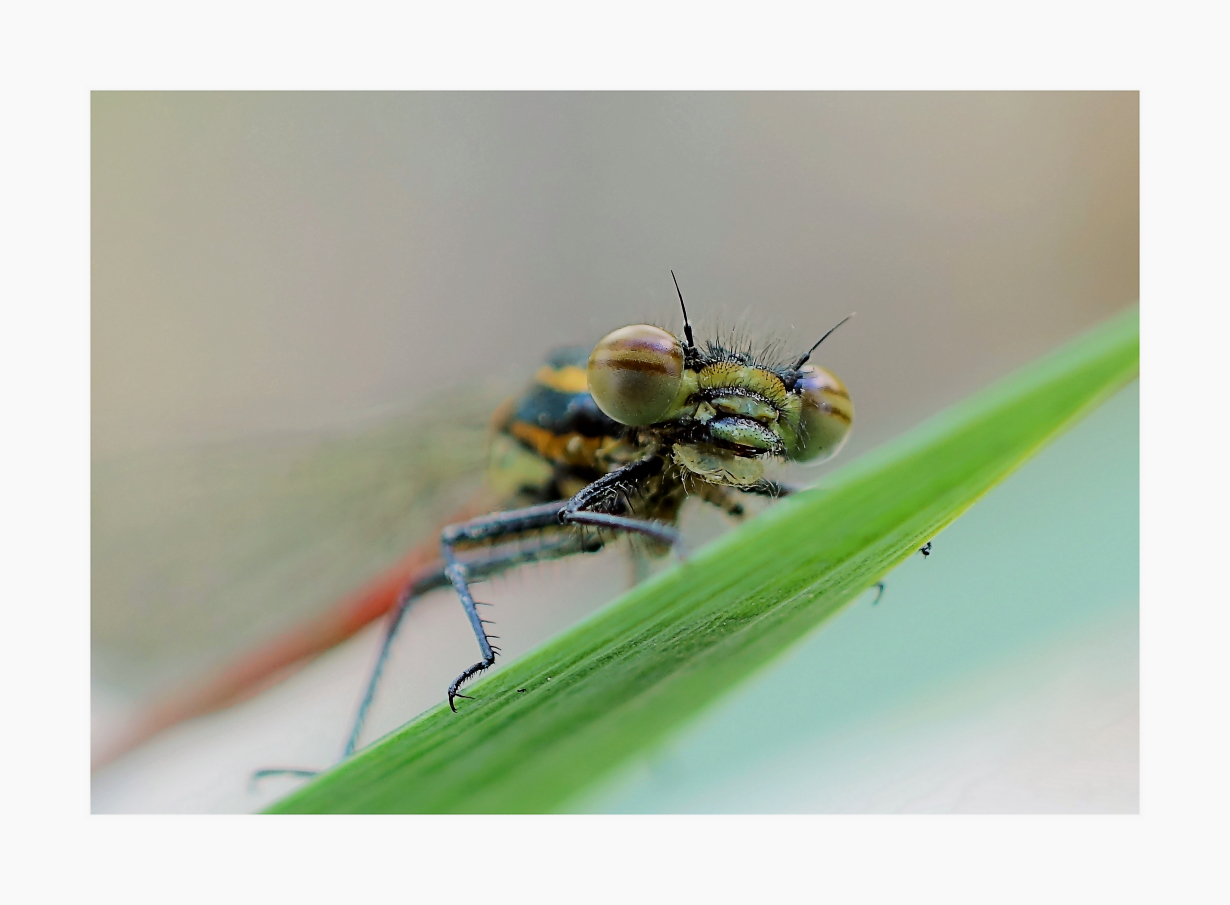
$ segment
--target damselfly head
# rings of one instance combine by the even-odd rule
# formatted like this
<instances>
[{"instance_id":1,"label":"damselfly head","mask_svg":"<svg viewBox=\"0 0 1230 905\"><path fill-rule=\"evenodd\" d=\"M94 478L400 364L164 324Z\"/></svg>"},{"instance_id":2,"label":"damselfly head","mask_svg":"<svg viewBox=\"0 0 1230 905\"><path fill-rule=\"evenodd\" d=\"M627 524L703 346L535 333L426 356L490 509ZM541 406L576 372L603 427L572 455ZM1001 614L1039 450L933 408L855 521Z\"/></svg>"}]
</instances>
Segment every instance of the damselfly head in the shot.
<instances>
[{"instance_id":1,"label":"damselfly head","mask_svg":"<svg viewBox=\"0 0 1230 905\"><path fill-rule=\"evenodd\" d=\"M775 457L798 462L821 462L836 453L848 437L854 412L846 387L832 372L806 362L819 343L786 366L758 361L752 356L711 344L703 351L695 345L685 311L684 340L659 327L642 324L619 328L599 341L589 359L587 377L590 394L600 409L617 422L654 434L672 450L677 463L710 482L747 487L763 478L763 459Z\"/></svg>"}]
</instances>

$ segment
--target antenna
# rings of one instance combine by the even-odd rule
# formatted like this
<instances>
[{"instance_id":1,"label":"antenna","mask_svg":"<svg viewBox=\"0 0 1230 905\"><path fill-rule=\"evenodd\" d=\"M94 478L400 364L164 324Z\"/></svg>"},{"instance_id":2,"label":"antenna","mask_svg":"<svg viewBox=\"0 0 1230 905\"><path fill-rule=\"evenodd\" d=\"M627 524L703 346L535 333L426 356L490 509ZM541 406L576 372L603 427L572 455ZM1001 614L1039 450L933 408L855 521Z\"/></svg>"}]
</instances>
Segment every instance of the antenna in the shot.
<instances>
[{"instance_id":1,"label":"antenna","mask_svg":"<svg viewBox=\"0 0 1230 905\"><path fill-rule=\"evenodd\" d=\"M839 327L853 317L855 313L852 313L845 318L827 332L805 353L804 353L790 369L796 371L806 363L810 356L821 343Z\"/></svg>"},{"instance_id":2,"label":"antenna","mask_svg":"<svg viewBox=\"0 0 1230 905\"><path fill-rule=\"evenodd\" d=\"M695 348L692 330L688 317L682 294L672 268L671 272L672 278L675 284L683 312L685 341L688 348Z\"/></svg>"}]
</instances>

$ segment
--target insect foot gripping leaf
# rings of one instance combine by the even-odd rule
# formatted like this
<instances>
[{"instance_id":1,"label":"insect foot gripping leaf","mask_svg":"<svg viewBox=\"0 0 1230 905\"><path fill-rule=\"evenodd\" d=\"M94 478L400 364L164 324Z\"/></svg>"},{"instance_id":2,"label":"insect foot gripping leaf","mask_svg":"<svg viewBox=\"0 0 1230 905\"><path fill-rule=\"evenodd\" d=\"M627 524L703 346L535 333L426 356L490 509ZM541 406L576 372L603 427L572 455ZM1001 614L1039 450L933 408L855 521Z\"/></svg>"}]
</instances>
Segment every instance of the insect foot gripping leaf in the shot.
<instances>
[{"instance_id":1,"label":"insect foot gripping leaf","mask_svg":"<svg viewBox=\"0 0 1230 905\"><path fill-rule=\"evenodd\" d=\"M440 706L273 805L273 812L539 812L559 809L633 756L645 752L877 582L1055 435L1138 373L1139 319L1135 308L832 476L823 493L801 492L608 606L597 614L474 686L475 699L460 717Z\"/></svg>"}]
</instances>

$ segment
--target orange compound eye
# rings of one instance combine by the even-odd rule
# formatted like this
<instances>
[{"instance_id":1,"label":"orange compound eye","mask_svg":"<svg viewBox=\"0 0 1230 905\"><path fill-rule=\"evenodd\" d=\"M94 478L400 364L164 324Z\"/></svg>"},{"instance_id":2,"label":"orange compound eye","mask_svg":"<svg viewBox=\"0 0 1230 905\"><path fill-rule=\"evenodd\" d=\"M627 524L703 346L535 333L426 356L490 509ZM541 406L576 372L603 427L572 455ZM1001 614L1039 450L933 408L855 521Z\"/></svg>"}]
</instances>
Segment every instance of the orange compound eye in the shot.
<instances>
[{"instance_id":1,"label":"orange compound eye","mask_svg":"<svg viewBox=\"0 0 1230 905\"><path fill-rule=\"evenodd\" d=\"M794 441L787 445L789 459L800 462L820 462L834 455L847 439L852 425L853 406L844 384L831 373L812 364L801 368L793 391L802 397L799 429Z\"/></svg>"},{"instance_id":2,"label":"orange compound eye","mask_svg":"<svg viewBox=\"0 0 1230 905\"><path fill-rule=\"evenodd\" d=\"M631 426L646 426L661 420L668 413L680 390L684 368L684 351L678 339L666 331L650 325L634 325L621 328L610 333L596 345L589 359L587 373L589 391L598 407L607 415L620 423Z\"/></svg>"}]
</instances>

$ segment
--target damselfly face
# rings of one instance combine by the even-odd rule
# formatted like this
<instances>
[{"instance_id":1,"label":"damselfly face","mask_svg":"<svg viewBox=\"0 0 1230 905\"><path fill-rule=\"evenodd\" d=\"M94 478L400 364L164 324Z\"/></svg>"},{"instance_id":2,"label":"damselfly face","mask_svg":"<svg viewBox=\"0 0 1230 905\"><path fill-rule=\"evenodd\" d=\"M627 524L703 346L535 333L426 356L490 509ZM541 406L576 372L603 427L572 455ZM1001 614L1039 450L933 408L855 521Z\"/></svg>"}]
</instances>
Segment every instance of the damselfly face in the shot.
<instances>
[{"instance_id":1,"label":"damselfly face","mask_svg":"<svg viewBox=\"0 0 1230 905\"><path fill-rule=\"evenodd\" d=\"M765 459L776 458L799 462L820 462L837 453L849 435L854 410L847 389L833 373L806 362L811 350L790 364L776 364L711 343L702 351L691 342L689 327L683 341L659 327L641 324L625 327L608 334L596 345L588 363L589 390L599 408L617 422L636 428L670 450L674 462L705 482L746 487L763 479Z\"/></svg>"}]
</instances>

